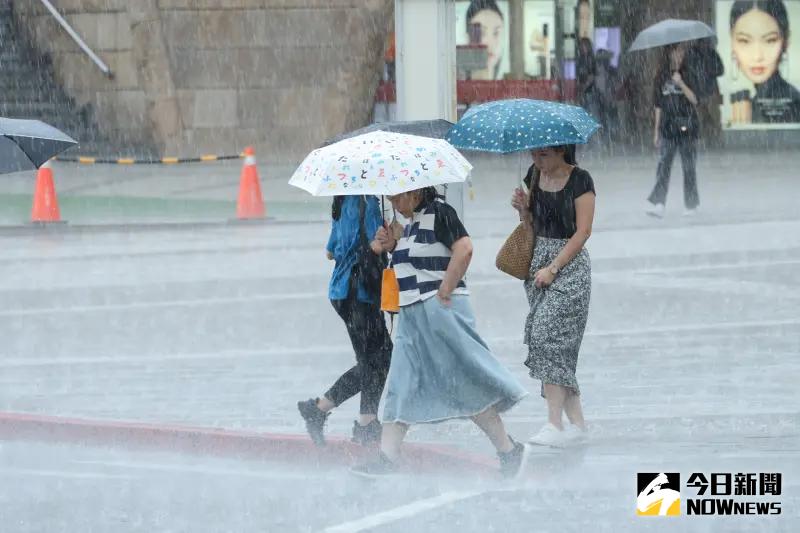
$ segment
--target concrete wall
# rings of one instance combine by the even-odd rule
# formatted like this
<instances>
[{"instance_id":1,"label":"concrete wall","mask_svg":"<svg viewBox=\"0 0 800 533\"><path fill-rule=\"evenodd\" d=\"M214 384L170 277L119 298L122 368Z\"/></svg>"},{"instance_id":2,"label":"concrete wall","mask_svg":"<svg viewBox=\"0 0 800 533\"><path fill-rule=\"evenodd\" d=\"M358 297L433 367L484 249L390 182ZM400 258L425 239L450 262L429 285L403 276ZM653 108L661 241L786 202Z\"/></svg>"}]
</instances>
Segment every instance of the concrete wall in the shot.
<instances>
[{"instance_id":1,"label":"concrete wall","mask_svg":"<svg viewBox=\"0 0 800 533\"><path fill-rule=\"evenodd\" d=\"M90 103L101 130L121 144L152 143L164 154L186 156L207 153L236 153L247 145L255 145L260 155L280 161L296 160L325 139L368 122L381 65L385 35L391 18L392 0L60 0L52 2L90 46L114 71L115 79L106 79L36 0L14 0L15 18L40 52L50 56L60 82L80 104Z\"/></svg>"}]
</instances>

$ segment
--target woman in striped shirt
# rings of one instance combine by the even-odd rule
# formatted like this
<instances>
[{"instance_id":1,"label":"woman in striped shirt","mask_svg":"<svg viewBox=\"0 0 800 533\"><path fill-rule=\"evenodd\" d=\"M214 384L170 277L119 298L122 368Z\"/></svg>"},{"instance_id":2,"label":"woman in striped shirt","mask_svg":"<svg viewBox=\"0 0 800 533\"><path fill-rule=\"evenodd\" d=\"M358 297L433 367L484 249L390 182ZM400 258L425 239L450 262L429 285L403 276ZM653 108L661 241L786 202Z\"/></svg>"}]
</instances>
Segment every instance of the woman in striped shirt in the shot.
<instances>
[{"instance_id":1,"label":"woman in striped shirt","mask_svg":"<svg viewBox=\"0 0 800 533\"><path fill-rule=\"evenodd\" d=\"M382 412L383 432L379 457L375 461L353 468L354 473L370 477L389 474L396 470L402 442L410 424L433 423L460 418L470 418L485 432L497 450L502 474L512 477L522 470L527 448L509 437L499 414L513 406L527 394L524 388L492 354L477 332L464 277L472 256L472 243L455 210L438 197L434 188L430 187L389 197L394 208L410 221L398 241L384 228L379 229L375 237L385 251L390 251L400 291L400 310L391 364L386 383Z\"/></svg>"}]
</instances>

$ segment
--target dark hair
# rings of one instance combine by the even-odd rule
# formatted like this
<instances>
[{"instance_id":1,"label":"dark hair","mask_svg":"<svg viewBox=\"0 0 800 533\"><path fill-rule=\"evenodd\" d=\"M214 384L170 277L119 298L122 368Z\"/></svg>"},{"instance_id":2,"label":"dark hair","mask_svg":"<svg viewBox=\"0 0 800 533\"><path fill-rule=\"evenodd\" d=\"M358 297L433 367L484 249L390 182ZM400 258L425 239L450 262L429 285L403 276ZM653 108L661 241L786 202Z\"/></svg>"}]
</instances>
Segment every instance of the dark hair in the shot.
<instances>
[{"instance_id":1,"label":"dark hair","mask_svg":"<svg viewBox=\"0 0 800 533\"><path fill-rule=\"evenodd\" d=\"M790 35L789 18L786 8L782 0L736 0L731 8L730 21L730 29L732 30L739 18L746 13L754 9L762 11L768 14L776 21L783 39L783 47L782 52L785 52Z\"/></svg>"},{"instance_id":2,"label":"dark hair","mask_svg":"<svg viewBox=\"0 0 800 533\"><path fill-rule=\"evenodd\" d=\"M555 147L556 150L564 150L564 159L567 164L573 165L577 165L576 154L576 144L569 144Z\"/></svg>"},{"instance_id":3,"label":"dark hair","mask_svg":"<svg viewBox=\"0 0 800 533\"><path fill-rule=\"evenodd\" d=\"M472 0L467 10L465 20L468 32L469 31L470 21L478 12L485 10L495 11L503 20L504 16L495 0Z\"/></svg>"},{"instance_id":4,"label":"dark hair","mask_svg":"<svg viewBox=\"0 0 800 533\"><path fill-rule=\"evenodd\" d=\"M671 53L678 48L681 43L673 43L662 47L661 54L658 63L656 74L656 79L658 83L665 78L669 78L672 72ZM680 67L683 68L684 64L687 60L685 54Z\"/></svg>"},{"instance_id":5,"label":"dark hair","mask_svg":"<svg viewBox=\"0 0 800 533\"><path fill-rule=\"evenodd\" d=\"M437 197L441 197L434 186L429 186L420 190L421 197L421 201L426 203L434 201Z\"/></svg>"},{"instance_id":6,"label":"dark hair","mask_svg":"<svg viewBox=\"0 0 800 533\"><path fill-rule=\"evenodd\" d=\"M563 145L548 147L556 151L560 151L564 153L564 161L568 164L575 166L577 166L576 152L576 144L569 144L567 145ZM524 180L525 185L530 189L534 183L538 183L540 172L533 163L529 168Z\"/></svg>"},{"instance_id":7,"label":"dark hair","mask_svg":"<svg viewBox=\"0 0 800 533\"><path fill-rule=\"evenodd\" d=\"M465 18L466 30L469 35L470 29L471 21L474 16L481 11L486 10L492 11L498 14L503 21L504 19L503 14L495 0L472 0L467 10ZM497 78L500 67L500 61L498 61L492 73L493 78Z\"/></svg>"},{"instance_id":8,"label":"dark hair","mask_svg":"<svg viewBox=\"0 0 800 533\"><path fill-rule=\"evenodd\" d=\"M342 206L345 196L341 195L333 197L332 205L331 214L333 220L339 220L341 216Z\"/></svg>"}]
</instances>

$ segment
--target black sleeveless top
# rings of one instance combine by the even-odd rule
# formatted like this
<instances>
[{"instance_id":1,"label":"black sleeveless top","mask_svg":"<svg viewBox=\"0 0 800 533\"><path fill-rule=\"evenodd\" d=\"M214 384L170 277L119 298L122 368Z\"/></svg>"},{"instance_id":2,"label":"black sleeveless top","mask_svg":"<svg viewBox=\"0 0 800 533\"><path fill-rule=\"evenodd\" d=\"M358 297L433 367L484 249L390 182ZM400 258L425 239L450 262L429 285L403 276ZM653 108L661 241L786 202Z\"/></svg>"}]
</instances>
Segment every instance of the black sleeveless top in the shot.
<instances>
[{"instance_id":1,"label":"black sleeveless top","mask_svg":"<svg viewBox=\"0 0 800 533\"><path fill-rule=\"evenodd\" d=\"M587 171L578 167L574 167L563 189L556 192L543 191L538 184L534 184L532 205L530 207L534 215L534 227L536 236L550 238L569 239L576 233L577 229L574 199L590 192L594 194L595 190L592 177ZM525 181L526 185L530 188L533 174L534 166L530 166Z\"/></svg>"}]
</instances>

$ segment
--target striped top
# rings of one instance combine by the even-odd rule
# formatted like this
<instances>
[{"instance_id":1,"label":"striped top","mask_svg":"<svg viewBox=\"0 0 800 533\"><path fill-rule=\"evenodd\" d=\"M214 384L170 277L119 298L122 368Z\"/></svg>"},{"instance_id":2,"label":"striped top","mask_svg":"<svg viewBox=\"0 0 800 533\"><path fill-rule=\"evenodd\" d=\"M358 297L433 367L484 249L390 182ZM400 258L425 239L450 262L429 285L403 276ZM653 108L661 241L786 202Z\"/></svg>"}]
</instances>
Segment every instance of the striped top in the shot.
<instances>
[{"instance_id":1,"label":"striped top","mask_svg":"<svg viewBox=\"0 0 800 533\"><path fill-rule=\"evenodd\" d=\"M392 264L396 274L400 292L400 307L405 306L433 297L437 292L443 280L452 255L451 248L453 243L468 235L455 210L440 199L430 202L424 202L418 206L392 254ZM469 294L463 278L458 284L452 294Z\"/></svg>"}]
</instances>

